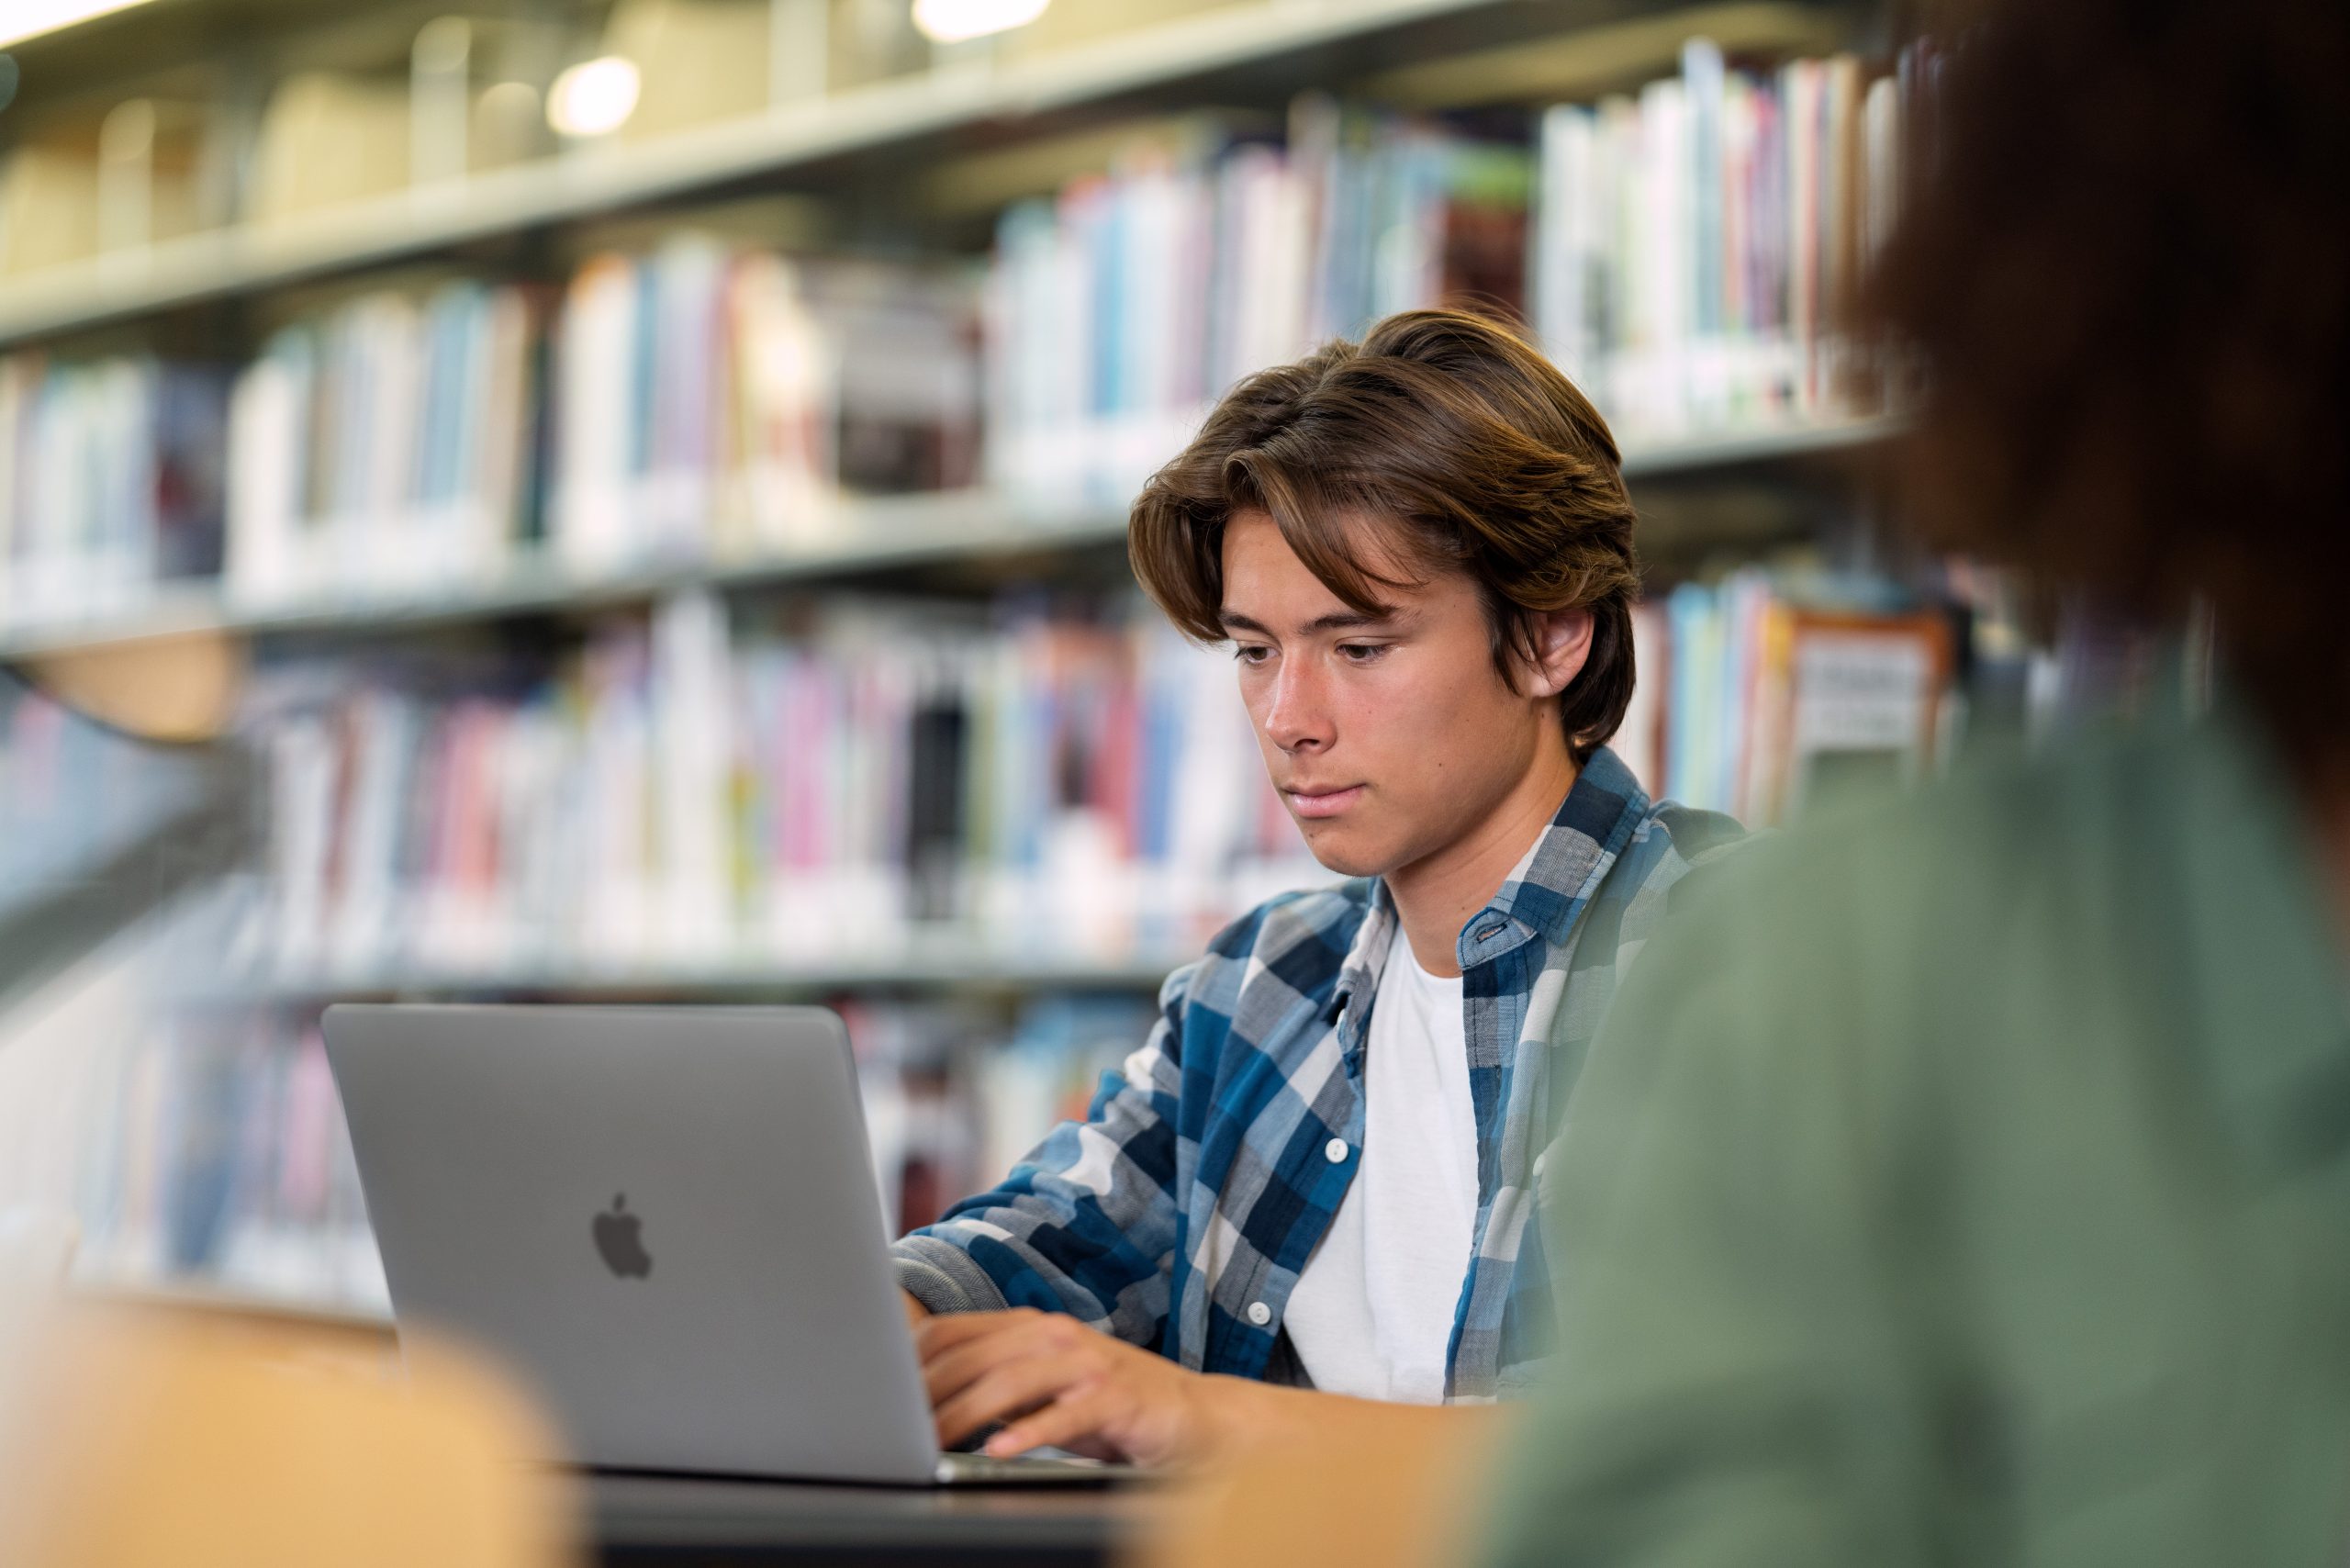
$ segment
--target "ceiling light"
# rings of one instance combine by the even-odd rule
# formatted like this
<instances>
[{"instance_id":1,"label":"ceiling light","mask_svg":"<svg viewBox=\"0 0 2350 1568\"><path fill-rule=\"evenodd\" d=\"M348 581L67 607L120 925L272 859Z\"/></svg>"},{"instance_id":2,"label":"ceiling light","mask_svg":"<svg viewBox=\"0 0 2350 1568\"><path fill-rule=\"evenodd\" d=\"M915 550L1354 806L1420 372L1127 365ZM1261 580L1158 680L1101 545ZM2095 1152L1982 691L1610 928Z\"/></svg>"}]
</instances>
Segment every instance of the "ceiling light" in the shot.
<instances>
[{"instance_id":1,"label":"ceiling light","mask_svg":"<svg viewBox=\"0 0 2350 1568\"><path fill-rule=\"evenodd\" d=\"M9 47L42 34L52 32L142 4L145 0L12 0L0 6L0 47Z\"/></svg>"},{"instance_id":2,"label":"ceiling light","mask_svg":"<svg viewBox=\"0 0 2350 1568\"><path fill-rule=\"evenodd\" d=\"M641 84L639 68L629 59L610 55L573 65L556 77L547 97L547 119L552 128L567 138L593 138L611 133L627 121L637 105Z\"/></svg>"},{"instance_id":3,"label":"ceiling light","mask_svg":"<svg viewBox=\"0 0 2350 1568\"><path fill-rule=\"evenodd\" d=\"M1035 20L1046 10L1050 0L913 0L912 17L917 28L934 43L955 43L1024 26Z\"/></svg>"}]
</instances>

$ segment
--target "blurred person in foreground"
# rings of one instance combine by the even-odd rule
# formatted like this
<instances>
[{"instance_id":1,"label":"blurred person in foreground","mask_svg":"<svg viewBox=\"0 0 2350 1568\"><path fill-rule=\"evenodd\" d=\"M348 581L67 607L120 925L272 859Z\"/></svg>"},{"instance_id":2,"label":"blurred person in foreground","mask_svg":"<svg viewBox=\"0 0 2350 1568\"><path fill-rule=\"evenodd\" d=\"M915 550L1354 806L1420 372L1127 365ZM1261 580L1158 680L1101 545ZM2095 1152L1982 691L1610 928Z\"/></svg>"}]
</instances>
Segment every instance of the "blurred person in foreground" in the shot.
<instances>
[{"instance_id":1,"label":"blurred person in foreground","mask_svg":"<svg viewBox=\"0 0 2350 1568\"><path fill-rule=\"evenodd\" d=\"M1605 421L1556 369L1506 330L1477 316L1427 309L1387 318L1366 335L1241 381L1136 502L1128 532L1137 577L1182 632L1229 645L1268 771L1316 859L1349 881L1270 900L1227 927L1161 989L1161 1019L1079 1124L1064 1125L1002 1181L895 1248L942 1442L955 1444L1003 1422L986 1446L999 1455L1048 1443L1151 1464L1214 1453L1253 1438L1393 1419L1401 1406L1488 1403L1524 1390L1548 1348L1550 1270L1531 1224L1536 1162L1619 974L1696 864L1737 841L1728 819L1655 804L1606 747L1632 691L1633 512Z\"/></svg>"},{"instance_id":2,"label":"blurred person in foreground","mask_svg":"<svg viewBox=\"0 0 2350 1568\"><path fill-rule=\"evenodd\" d=\"M1516 1565L2286 1564L2333 1568L2350 1560L2350 650L2342 624L2350 581L2350 10L2334 0L2013 0L1959 38L1909 215L1882 275L1885 313L1931 376L1908 476L1938 539L2159 622L2202 600L2217 620L2223 678L2207 716L2149 716L1758 845L1648 948L1593 1050L1546 1185L1561 1316L1558 1383L1509 1443L1504 1503L1473 1490L1480 1516L1505 1520L1487 1560ZM1427 1450L1321 1450L1317 1506L1356 1537L1430 1544ZM1222 1563L1267 1561L1314 1534L1288 1473L1247 1477L1208 1551Z\"/></svg>"}]
</instances>

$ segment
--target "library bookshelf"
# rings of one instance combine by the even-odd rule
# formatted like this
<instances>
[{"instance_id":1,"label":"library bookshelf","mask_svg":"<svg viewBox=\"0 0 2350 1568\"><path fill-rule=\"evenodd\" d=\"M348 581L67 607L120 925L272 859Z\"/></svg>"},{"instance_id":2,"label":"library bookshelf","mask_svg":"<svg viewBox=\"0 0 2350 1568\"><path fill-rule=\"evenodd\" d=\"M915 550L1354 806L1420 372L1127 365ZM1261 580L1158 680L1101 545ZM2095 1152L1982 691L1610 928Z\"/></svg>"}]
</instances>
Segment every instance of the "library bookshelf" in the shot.
<instances>
[{"instance_id":1,"label":"library bookshelf","mask_svg":"<svg viewBox=\"0 0 2350 1568\"><path fill-rule=\"evenodd\" d=\"M396 264L438 251L692 198L805 170L826 172L865 155L932 152L942 137L1032 124L1048 126L1073 108L1111 111L1233 77L1330 86L1334 62L1408 98L1419 66L1464 61L1489 82L1496 50L1525 67L1524 35L1554 41L1561 32L1592 35L1569 62L1593 55L1606 72L1666 64L1680 36L1707 35L1761 49L1825 48L1851 28L1842 6L1766 1L1701 6L1560 6L1549 17L1522 0L1239 0L1026 59L1000 62L984 54L943 60L931 70L778 104L764 113L665 137L656 141L470 174L268 223L241 223L122 249L95 260L13 278L0 288L0 348L193 305L267 294L325 276ZM1518 90L1540 92L1539 76Z\"/></svg>"},{"instance_id":2,"label":"library bookshelf","mask_svg":"<svg viewBox=\"0 0 2350 1568\"><path fill-rule=\"evenodd\" d=\"M233 504L213 571L157 573L91 599L23 590L0 616L0 663L28 670L195 637L250 643L256 677L343 684L324 713L266 706L226 743L263 757L256 881L349 882L360 860L390 908L459 909L486 843L555 821L568 776L606 768L601 823L728 804L734 836L633 846L619 881L688 915L696 941L465 961L396 941L204 965L158 996L156 1032L109 1065L116 1114L86 1170L95 1279L215 1303L317 1304L375 1320L381 1291L315 1034L319 1008L333 1000L477 997L841 1002L858 1043L888 1203L903 1221L1015 1156L1148 1031L1154 992L1198 942L1009 943L983 908L804 953L736 917L796 875L783 731L721 711L735 688L851 711L867 644L797 624L873 597L935 594L1024 650L995 677L890 666L887 743L868 748L836 717L844 828L874 857L924 840L942 810L902 784L943 755L995 818L959 874L1020 872L1032 904L1068 864L1133 880L1198 857L1259 865L1275 849L1252 742L1203 721L1206 688L1127 618L1054 614L990 599L1007 574L1050 599L1114 580L1129 486L971 461L939 488L883 493L812 463L789 527L631 541L603 557L565 548L563 446L658 445L613 398L581 439L562 415L632 377L674 388L677 365L626 358L669 300L733 311L744 218L709 215L776 195L847 215L826 231L967 274L974 388L1003 448L1083 449L1135 414L1163 437L1232 377L1399 308L1454 296L1453 249L1523 264L1511 303L1561 356L1610 366L1656 420L1621 419L1634 496L1718 480L1731 496L1815 486L1900 432L1887 397L1840 398L1804 356L1872 223L1824 197L1883 204L1894 95L1873 6L1620 0L1231 0L1049 50L945 49L925 70L791 98L726 121L446 176L272 218L247 215L37 271L0 268L0 362L204 352L247 392L261 366L308 377L336 342L361 345L299 394L395 370L427 387L435 317L414 291L452 278L530 305L535 375L503 438L554 475L543 488L516 482L494 566L423 582L347 574L257 595L238 581ZM1756 776L1746 627L1798 625L1759 576L1688 590L1642 620L1644 669L1677 671L1625 743L1644 779L1675 778L1661 738L1699 710L1717 729L1684 773L1724 806ZM1769 228L1753 185L1728 229L1690 222L1728 187L1718 163L1659 172L1626 151L1716 135L1729 148L1825 125L1789 211L1825 236L1800 286L1695 260ZM1214 822L1185 827L1132 781L1168 751L1151 701L1214 751ZM1154 273L1114 237L1235 214L1195 275ZM402 691L397 678L456 646L557 670L552 678ZM794 344L825 302L768 290L768 336L734 344L726 376ZM1695 560L1751 560L1761 532L1682 533L1663 507L1643 546ZM1193 124L1131 154L1122 129L1203 105L1229 140L1202 152ZM1077 265L1097 287L1081 342L1060 342L1057 268ZM840 387L775 393L753 410L772 422L839 414ZM290 421L246 452L317 466L332 443ZM386 790L457 801L408 848ZM457 783L523 772L494 833ZM1661 332L1711 388L1680 406ZM1560 199L1595 169L1622 197L1605 210ZM1372 220L1439 242L1415 261L1370 237ZM1003 715L1046 688L1059 718L1039 730ZM285 924L332 927L343 913L303 894ZM586 348L563 325L631 297ZM185 1149L241 1149L235 1170L185 1169ZM1251 315L1258 280L1282 267L1281 308ZM193 1219L169 1183L229 1194ZM1757 399L1721 393L1740 378L1807 390ZM691 887L641 863L664 854L692 860ZM733 477L707 442L688 454L703 479ZM662 242L686 232L723 239L682 257ZM777 26L823 6L776 0ZM1104 369L1071 401L1071 364ZM1886 620L1881 637L1906 647L1919 629ZM285 827L288 779L309 814ZM365 470L371 433L339 460ZM1590 118L1545 111L1606 98Z\"/></svg>"},{"instance_id":3,"label":"library bookshelf","mask_svg":"<svg viewBox=\"0 0 2350 1568\"><path fill-rule=\"evenodd\" d=\"M969 941L914 941L882 953L804 965L720 956L706 963L598 968L580 965L520 965L487 971L385 969L262 976L211 991L183 993L189 1003L227 1005L314 1003L326 1001L422 1001L487 994L554 995L584 1001L663 997L709 1001L820 1002L846 992L1017 994L1032 991L1151 993L1178 968L1199 958L1198 948L1168 947L1101 959L984 947Z\"/></svg>"},{"instance_id":4,"label":"library bookshelf","mask_svg":"<svg viewBox=\"0 0 2350 1568\"><path fill-rule=\"evenodd\" d=\"M844 498L831 503L808 529L810 542L791 549L734 558L683 559L604 574L583 574L545 554L522 557L488 581L370 596L355 592L257 607L241 606L212 582L181 581L147 588L144 602L117 611L0 626L0 663L208 633L255 637L289 633L378 637L518 617L556 615L641 604L688 588L746 589L820 583L893 569L1114 548L1125 538L1124 511L1071 498L976 488L897 497ZM1878 416L1726 432L1629 447L1622 465L1628 478L1669 478L1865 453L1900 430L1897 418ZM1704 545L1707 540L1657 541L1649 542Z\"/></svg>"}]
</instances>

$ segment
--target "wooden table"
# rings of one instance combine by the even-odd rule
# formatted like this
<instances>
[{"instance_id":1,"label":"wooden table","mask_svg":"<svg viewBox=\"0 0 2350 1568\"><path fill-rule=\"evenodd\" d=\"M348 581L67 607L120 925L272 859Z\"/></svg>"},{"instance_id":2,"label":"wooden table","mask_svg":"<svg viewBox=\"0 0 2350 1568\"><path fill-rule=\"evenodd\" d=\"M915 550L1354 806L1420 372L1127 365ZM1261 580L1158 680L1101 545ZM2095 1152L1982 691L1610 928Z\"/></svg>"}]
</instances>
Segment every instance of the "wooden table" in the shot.
<instances>
[{"instance_id":1,"label":"wooden table","mask_svg":"<svg viewBox=\"0 0 2350 1568\"><path fill-rule=\"evenodd\" d=\"M585 1481L588 1527L600 1562L640 1568L652 1564L773 1564L941 1568L948 1564L1021 1564L1042 1568L1095 1568L1108 1562L1167 1495L1152 1487L971 1487L934 1489L600 1473Z\"/></svg>"}]
</instances>

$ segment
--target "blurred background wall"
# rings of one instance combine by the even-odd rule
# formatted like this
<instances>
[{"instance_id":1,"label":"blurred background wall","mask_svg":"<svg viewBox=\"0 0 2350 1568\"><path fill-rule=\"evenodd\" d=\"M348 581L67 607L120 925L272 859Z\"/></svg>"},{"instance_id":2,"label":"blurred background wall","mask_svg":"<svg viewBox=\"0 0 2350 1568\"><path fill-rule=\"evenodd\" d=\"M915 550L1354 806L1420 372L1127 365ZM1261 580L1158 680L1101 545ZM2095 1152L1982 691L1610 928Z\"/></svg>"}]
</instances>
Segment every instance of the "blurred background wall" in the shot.
<instances>
[{"instance_id":1,"label":"blurred background wall","mask_svg":"<svg viewBox=\"0 0 2350 1568\"><path fill-rule=\"evenodd\" d=\"M1905 545L1876 467L1902 424L1907 366L1841 326L1900 197L1901 151L1932 126L1936 45L1890 0L147 0L0 44L0 1223L78 1230L77 1274L95 1288L222 1294L368 1314L386 1305L315 1025L335 998L833 1001L847 1014L862 1063L890 1225L912 1225L1003 1167L1143 1036L1158 980L1266 891L1322 880L1269 790L1222 655L1184 645L1139 601L1121 548L1125 501L1234 378L1407 306L1466 303L1517 320L1602 404L1624 446L1649 566L1638 702L1616 746L1655 792L1774 823L1849 778L1915 778L1967 745L2026 742L2087 711L2192 688L2195 669L2076 612L2024 622L2025 586Z\"/></svg>"}]
</instances>

